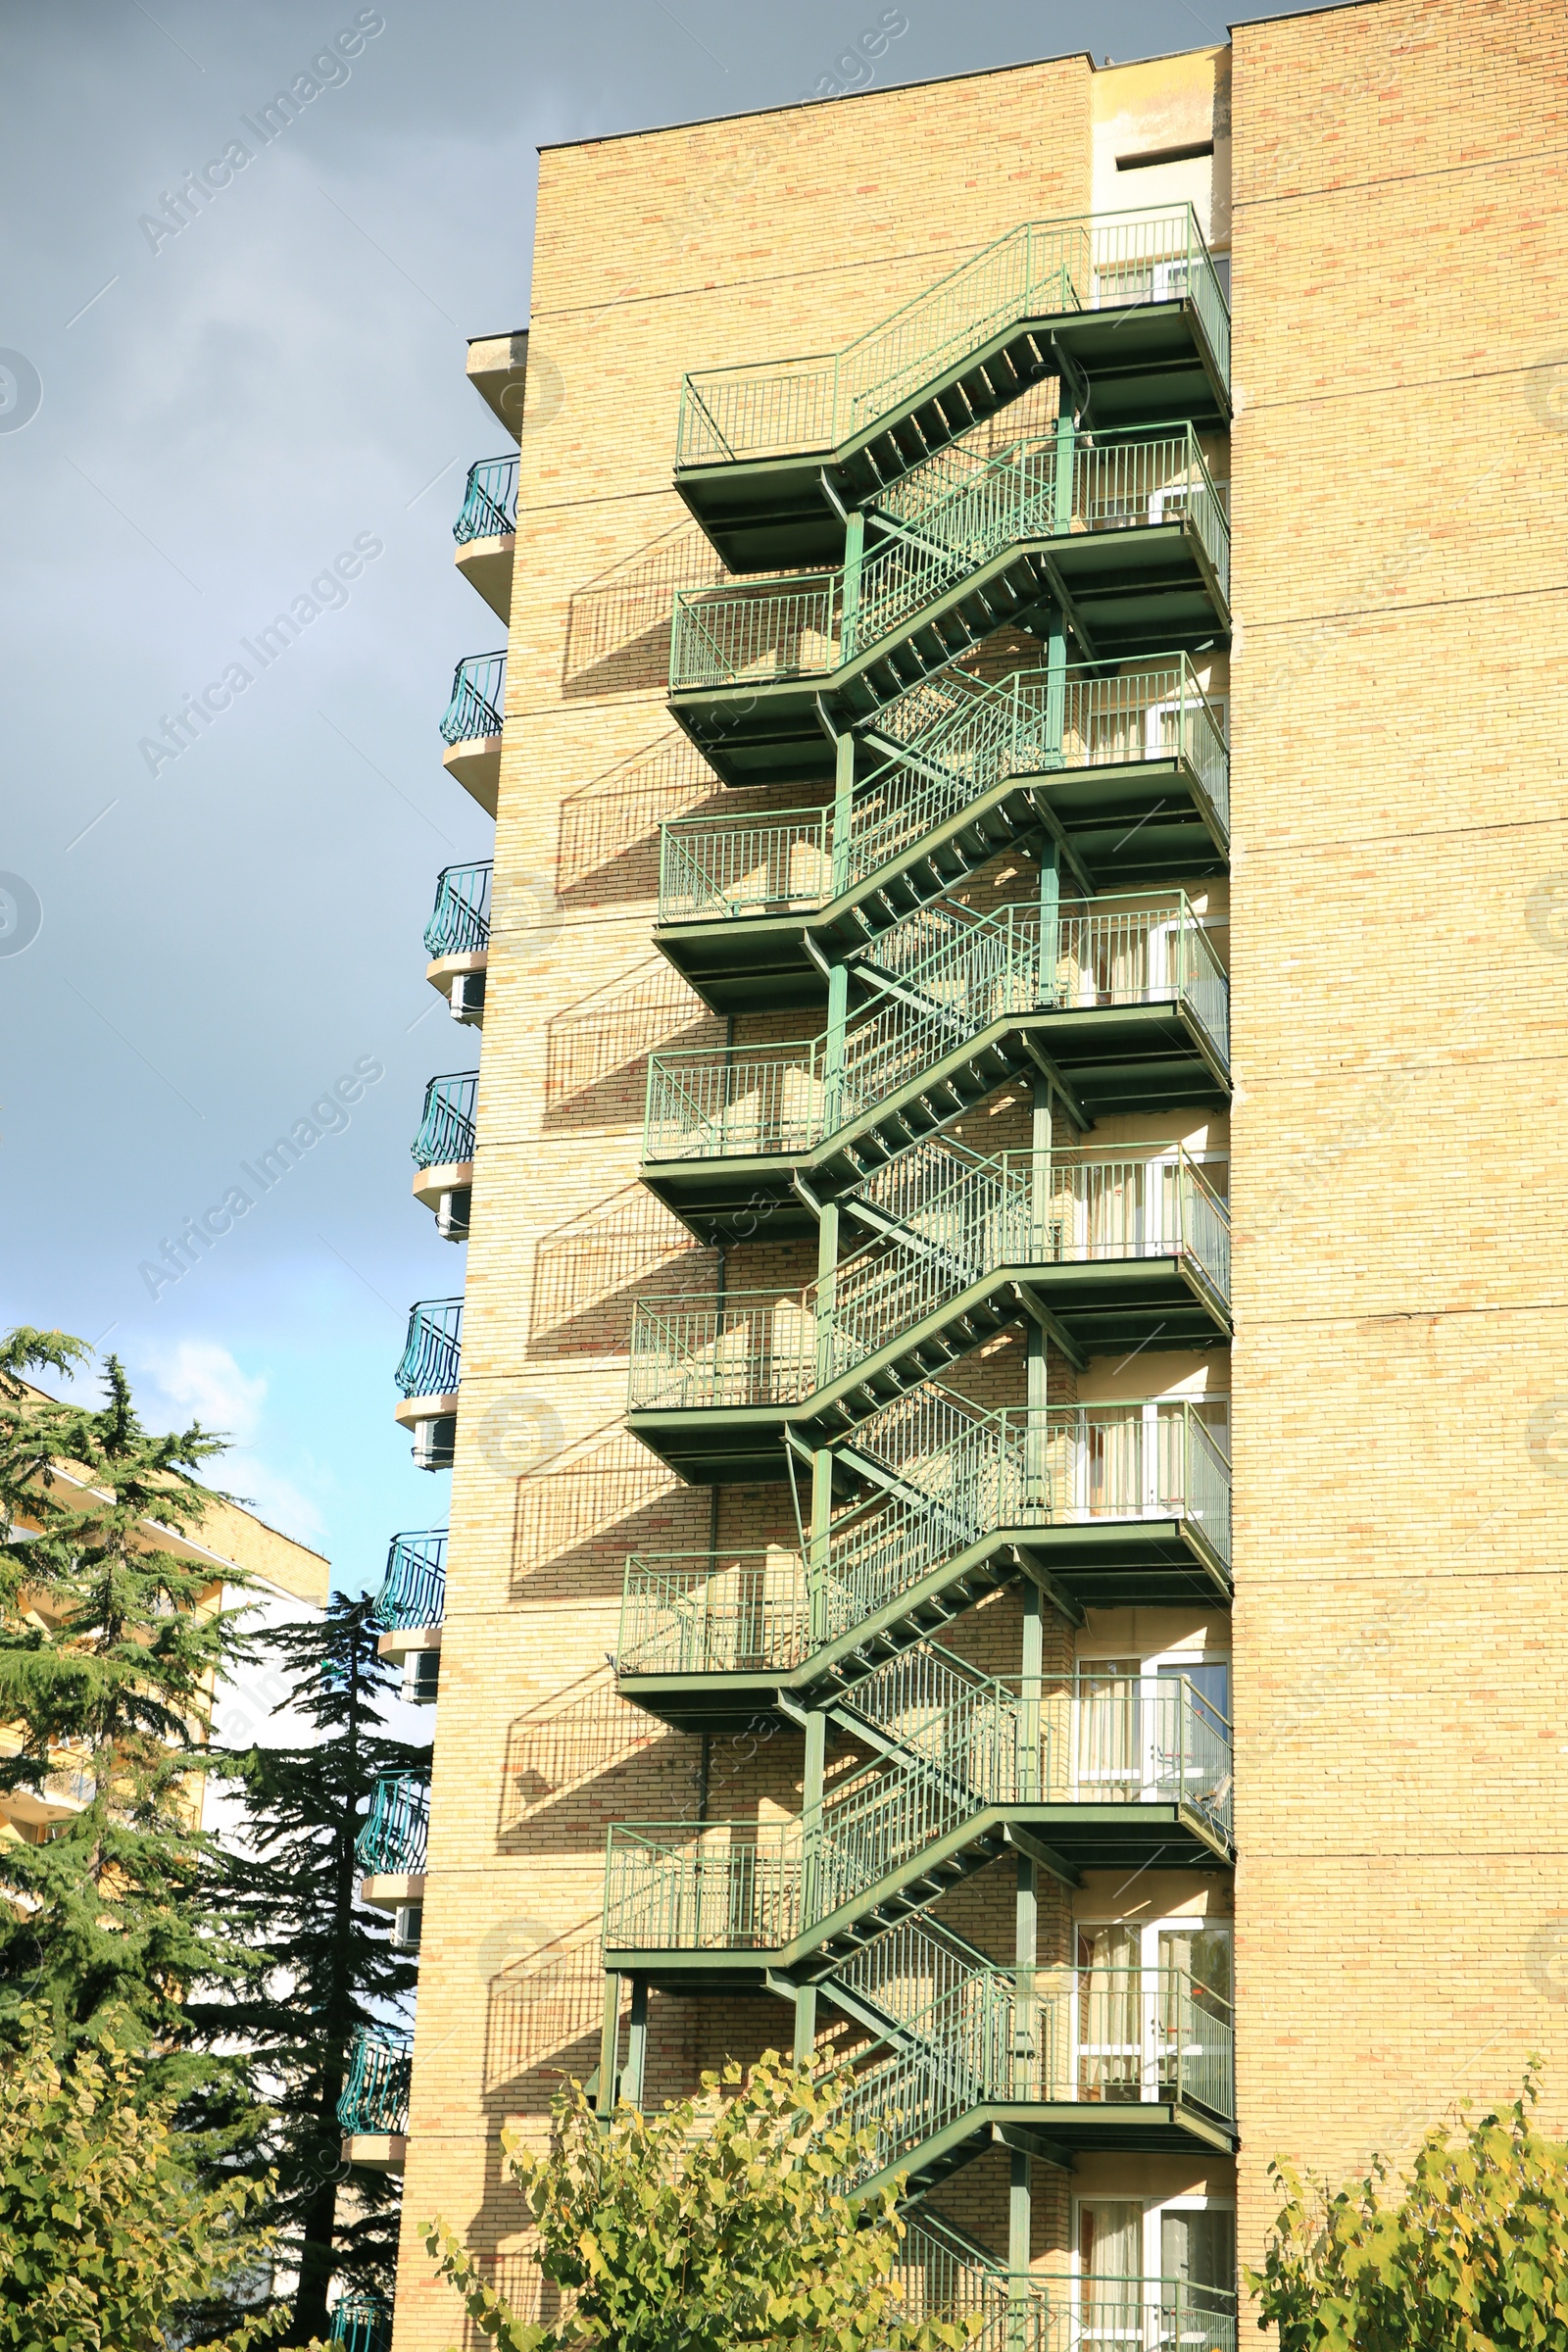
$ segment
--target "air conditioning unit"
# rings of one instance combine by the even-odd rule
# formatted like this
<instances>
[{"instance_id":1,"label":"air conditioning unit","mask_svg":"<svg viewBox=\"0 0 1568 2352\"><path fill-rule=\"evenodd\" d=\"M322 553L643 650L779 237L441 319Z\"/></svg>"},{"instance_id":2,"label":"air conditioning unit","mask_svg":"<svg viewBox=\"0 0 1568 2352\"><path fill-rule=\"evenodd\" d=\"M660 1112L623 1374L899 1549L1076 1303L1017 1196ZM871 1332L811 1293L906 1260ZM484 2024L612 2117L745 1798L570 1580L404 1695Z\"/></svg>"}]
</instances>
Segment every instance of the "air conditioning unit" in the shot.
<instances>
[{"instance_id":1,"label":"air conditioning unit","mask_svg":"<svg viewBox=\"0 0 1568 2352\"><path fill-rule=\"evenodd\" d=\"M482 1027L487 976L483 970L454 976L451 984L450 1006L452 1017L462 1023Z\"/></svg>"},{"instance_id":2,"label":"air conditioning unit","mask_svg":"<svg viewBox=\"0 0 1568 2352\"><path fill-rule=\"evenodd\" d=\"M446 1414L419 1421L415 1426L413 1456L416 1466L423 1470L434 1471L450 1468L454 1460L457 1424L457 1414Z\"/></svg>"},{"instance_id":3,"label":"air conditioning unit","mask_svg":"<svg viewBox=\"0 0 1568 2352\"><path fill-rule=\"evenodd\" d=\"M435 1704L438 1695L440 1657L439 1648L406 1652L400 1696L407 1703L420 1705Z\"/></svg>"},{"instance_id":4,"label":"air conditioning unit","mask_svg":"<svg viewBox=\"0 0 1568 2352\"><path fill-rule=\"evenodd\" d=\"M471 1196L471 1188L467 1186L440 1193L436 1215L437 1238L456 1244L468 1238Z\"/></svg>"}]
</instances>

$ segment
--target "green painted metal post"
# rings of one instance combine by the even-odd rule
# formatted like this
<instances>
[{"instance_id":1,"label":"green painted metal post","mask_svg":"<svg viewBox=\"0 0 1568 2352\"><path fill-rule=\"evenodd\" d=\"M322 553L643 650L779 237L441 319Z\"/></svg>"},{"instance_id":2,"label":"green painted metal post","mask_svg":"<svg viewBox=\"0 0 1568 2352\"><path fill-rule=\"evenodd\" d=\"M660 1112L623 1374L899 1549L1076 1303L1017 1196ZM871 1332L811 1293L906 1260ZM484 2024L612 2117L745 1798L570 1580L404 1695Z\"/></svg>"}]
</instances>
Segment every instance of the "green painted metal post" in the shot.
<instances>
[{"instance_id":1,"label":"green painted metal post","mask_svg":"<svg viewBox=\"0 0 1568 2352\"><path fill-rule=\"evenodd\" d=\"M618 2054L620 1977L612 1971L607 1975L602 2028L598 2088L596 2104L600 2122L607 2125L613 2114L616 2069Z\"/></svg>"},{"instance_id":2,"label":"green painted metal post","mask_svg":"<svg viewBox=\"0 0 1568 2352\"><path fill-rule=\"evenodd\" d=\"M802 1798L803 1861L801 1927L814 1920L819 1906L819 1866L826 1744L826 1716L819 1710L811 1711L806 1721ZM808 2060L814 2043L816 2017L815 1986L803 1986L797 1994L794 2052L797 2063ZM825 1462L830 1474L831 1456L823 1451L813 1460L813 1531L816 1523L817 1469Z\"/></svg>"},{"instance_id":3,"label":"green painted metal post","mask_svg":"<svg viewBox=\"0 0 1568 2352\"><path fill-rule=\"evenodd\" d=\"M807 1556L807 1578L809 1618L813 1640L819 1643L828 1638L825 1605L830 1542L833 1457L830 1449L822 1448L813 1453L811 1475L811 1508Z\"/></svg>"},{"instance_id":4,"label":"green painted metal post","mask_svg":"<svg viewBox=\"0 0 1568 2352\"><path fill-rule=\"evenodd\" d=\"M1074 478L1077 431L1073 415L1069 411L1058 415L1056 421L1054 464L1054 531L1056 536L1067 536L1071 529L1074 506Z\"/></svg>"},{"instance_id":5,"label":"green painted metal post","mask_svg":"<svg viewBox=\"0 0 1568 2352\"><path fill-rule=\"evenodd\" d=\"M831 877L832 896L836 897L849 887L850 877L849 865L856 763L856 741L853 733L847 730L838 737L835 748L835 789L832 819ZM842 967L835 966L835 976Z\"/></svg>"},{"instance_id":6,"label":"green painted metal post","mask_svg":"<svg viewBox=\"0 0 1568 2352\"><path fill-rule=\"evenodd\" d=\"M1028 2313L1027 2276L1032 2248L1032 2159L1027 2153L1013 2149L1010 2158L1008 2211L1009 2346L1024 2346Z\"/></svg>"},{"instance_id":7,"label":"green painted metal post","mask_svg":"<svg viewBox=\"0 0 1568 2352\"><path fill-rule=\"evenodd\" d=\"M840 652L841 662L852 660L857 650L857 630L864 548L864 514L858 511L851 514L847 519L843 578Z\"/></svg>"},{"instance_id":8,"label":"green painted metal post","mask_svg":"<svg viewBox=\"0 0 1568 2352\"><path fill-rule=\"evenodd\" d=\"M640 2110L643 2105L648 2038L648 2010L649 1990L646 1979L633 1978L632 1984L628 2036L627 2060L622 2082L623 2099Z\"/></svg>"}]
</instances>

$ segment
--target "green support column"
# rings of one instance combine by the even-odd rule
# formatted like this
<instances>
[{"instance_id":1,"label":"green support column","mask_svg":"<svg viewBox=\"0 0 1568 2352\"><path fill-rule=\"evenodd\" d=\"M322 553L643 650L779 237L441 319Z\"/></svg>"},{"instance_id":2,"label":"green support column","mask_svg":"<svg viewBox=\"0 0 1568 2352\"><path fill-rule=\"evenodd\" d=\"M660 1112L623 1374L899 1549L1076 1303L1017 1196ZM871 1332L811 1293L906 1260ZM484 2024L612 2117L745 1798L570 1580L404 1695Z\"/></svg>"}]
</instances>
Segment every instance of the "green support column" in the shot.
<instances>
[{"instance_id":1,"label":"green support column","mask_svg":"<svg viewBox=\"0 0 1568 2352\"><path fill-rule=\"evenodd\" d=\"M648 2011L649 1989L646 1980L633 1978L632 1982L627 2057L622 2085L622 2097L638 2110L643 2107L648 2040Z\"/></svg>"},{"instance_id":2,"label":"green support column","mask_svg":"<svg viewBox=\"0 0 1568 2352\"><path fill-rule=\"evenodd\" d=\"M843 1074L848 1004L848 967L839 963L829 973L827 1015L823 1046L823 1064L822 1068L824 1132L830 1132L839 1121L838 1097Z\"/></svg>"},{"instance_id":3,"label":"green support column","mask_svg":"<svg viewBox=\"0 0 1568 2352\"><path fill-rule=\"evenodd\" d=\"M808 1714L805 1728L805 1754L802 1796L803 1865L801 1925L815 1917L826 1739L826 1717L819 1710ZM813 2049L816 2024L816 1994L814 1985L802 1987L797 1995L794 2045L796 2062L808 2061Z\"/></svg>"},{"instance_id":4,"label":"green support column","mask_svg":"<svg viewBox=\"0 0 1568 2352\"><path fill-rule=\"evenodd\" d=\"M835 787L832 827L831 893L836 897L849 886L849 853L855 781L856 746L854 735L847 731L837 738L835 748Z\"/></svg>"},{"instance_id":5,"label":"green support column","mask_svg":"<svg viewBox=\"0 0 1568 2352\"><path fill-rule=\"evenodd\" d=\"M613 2112L616 2068L618 2053L618 2031L620 1977L611 1972L606 1979L605 2000L602 2028L598 2089L596 2102L598 2115L602 2123L608 2124Z\"/></svg>"},{"instance_id":6,"label":"green support column","mask_svg":"<svg viewBox=\"0 0 1568 2352\"><path fill-rule=\"evenodd\" d=\"M1074 506L1073 496L1077 428L1071 411L1058 416L1056 422L1054 464L1054 532L1064 537L1070 532Z\"/></svg>"},{"instance_id":7,"label":"green support column","mask_svg":"<svg viewBox=\"0 0 1568 2352\"><path fill-rule=\"evenodd\" d=\"M841 630L841 660L851 660L856 650L856 636L864 547L864 514L856 511L847 518L846 531Z\"/></svg>"}]
</instances>

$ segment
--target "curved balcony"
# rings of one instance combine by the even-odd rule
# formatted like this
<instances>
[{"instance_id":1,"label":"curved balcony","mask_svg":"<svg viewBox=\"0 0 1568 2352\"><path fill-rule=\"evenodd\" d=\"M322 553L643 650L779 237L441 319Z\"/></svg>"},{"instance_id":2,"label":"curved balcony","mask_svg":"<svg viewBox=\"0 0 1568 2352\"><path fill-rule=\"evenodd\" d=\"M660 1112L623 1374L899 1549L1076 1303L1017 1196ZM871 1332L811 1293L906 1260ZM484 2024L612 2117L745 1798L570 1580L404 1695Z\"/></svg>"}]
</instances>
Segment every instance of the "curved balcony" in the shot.
<instances>
[{"instance_id":1,"label":"curved balcony","mask_svg":"<svg viewBox=\"0 0 1568 2352\"><path fill-rule=\"evenodd\" d=\"M1107 426L1169 416L1220 422L1229 416L1229 312L1196 217L1186 205L1020 224L837 353L693 372L685 378L677 432L676 488L727 564L736 570L817 561L836 552L843 507L866 504L914 466L1050 375L1062 379L1064 395Z\"/></svg>"},{"instance_id":2,"label":"curved balcony","mask_svg":"<svg viewBox=\"0 0 1568 2352\"><path fill-rule=\"evenodd\" d=\"M381 2297L368 2292L352 2291L342 2296L332 2310L328 2342L331 2352L392 2352L392 2310Z\"/></svg>"},{"instance_id":3,"label":"curved balcony","mask_svg":"<svg viewBox=\"0 0 1568 2352\"><path fill-rule=\"evenodd\" d=\"M1089 898L1107 890L1159 886L1227 870L1229 843L1228 751L1221 719L1185 655L1113 675L1083 669L1022 671L995 686L956 673L916 689L884 713L868 738L878 760L857 783L842 817L829 806L768 814L670 819L662 826L658 946L715 1011L730 1013L822 999L823 966L874 949L883 936L1009 848L1054 845L1067 877Z\"/></svg>"},{"instance_id":4,"label":"curved balcony","mask_svg":"<svg viewBox=\"0 0 1568 2352\"><path fill-rule=\"evenodd\" d=\"M445 1563L448 1530L398 1533L391 1541L385 1572L369 1619L378 1630L377 1654L405 1663L404 1696L416 1703L433 1700L436 1694L445 1594Z\"/></svg>"},{"instance_id":5,"label":"curved balcony","mask_svg":"<svg viewBox=\"0 0 1568 2352\"><path fill-rule=\"evenodd\" d=\"M406 2162L413 2039L412 2032L385 2026L358 2027L350 2047L348 2073L335 2114L343 2133L341 2156L346 2163L372 2170L402 2171Z\"/></svg>"},{"instance_id":6,"label":"curved balcony","mask_svg":"<svg viewBox=\"0 0 1568 2352\"><path fill-rule=\"evenodd\" d=\"M1061 612L1084 662L1111 663L1229 642L1229 526L1224 503L1190 425L1161 432L1075 434L1066 419L989 458L955 449L931 460L885 499L874 519L883 535L839 569L677 593L671 639L670 710L723 779L737 784L831 777L835 759L832 735L865 722L1004 625L1042 631Z\"/></svg>"},{"instance_id":7,"label":"curved balcony","mask_svg":"<svg viewBox=\"0 0 1568 2352\"><path fill-rule=\"evenodd\" d=\"M1231 1599L1231 1467L1208 1405L1171 1398L980 1411L935 1387L916 1392L856 1430L837 1457L846 1497L817 1555L784 1548L628 1557L615 1660L621 1695L681 1729L742 1728L760 1711L829 1703L900 1652L928 1638L1003 1585L1031 1580L1068 1620L1082 1623L1088 1608Z\"/></svg>"},{"instance_id":8,"label":"curved balcony","mask_svg":"<svg viewBox=\"0 0 1568 2352\"><path fill-rule=\"evenodd\" d=\"M475 1143L475 1111L478 1072L463 1072L435 1076L427 1082L420 1125L411 1149L417 1172L413 1183L414 1198L436 1214L438 1237L453 1242L465 1240L468 1234Z\"/></svg>"},{"instance_id":9,"label":"curved balcony","mask_svg":"<svg viewBox=\"0 0 1568 2352\"><path fill-rule=\"evenodd\" d=\"M632 1322L628 1426L683 1478L704 1482L781 1479L787 1446L839 1443L875 1413L1013 1324L1033 1320L1081 1371L1093 1355L1127 1355L1158 1339L1164 1348L1209 1348L1229 1341L1230 1242L1227 1209L1195 1161L1179 1151L1141 1157L1070 1155L1042 1164L1026 1151L986 1159L966 1152L923 1145L842 1198L843 1211L873 1230L873 1239L806 1288L640 1298Z\"/></svg>"},{"instance_id":10,"label":"curved balcony","mask_svg":"<svg viewBox=\"0 0 1568 2352\"><path fill-rule=\"evenodd\" d=\"M444 868L438 878L435 906L422 937L428 957L427 980L447 1001L455 1020L482 1028L489 947L493 865L489 860Z\"/></svg>"},{"instance_id":11,"label":"curved balcony","mask_svg":"<svg viewBox=\"0 0 1568 2352\"><path fill-rule=\"evenodd\" d=\"M450 698L438 729L447 748L442 763L492 817L496 814L505 702L506 648L496 653L464 658L456 666Z\"/></svg>"},{"instance_id":12,"label":"curved balcony","mask_svg":"<svg viewBox=\"0 0 1568 2352\"><path fill-rule=\"evenodd\" d=\"M394 1411L399 1424L415 1432L414 1459L419 1468L450 1468L454 1452L461 1364L462 1298L416 1302L411 1309L405 1348L393 1377L402 1399Z\"/></svg>"},{"instance_id":13,"label":"curved balcony","mask_svg":"<svg viewBox=\"0 0 1568 2352\"><path fill-rule=\"evenodd\" d=\"M515 540L518 453L514 450L499 458L476 463L468 469L463 505L454 525L457 569L470 582L505 625L510 619Z\"/></svg>"},{"instance_id":14,"label":"curved balcony","mask_svg":"<svg viewBox=\"0 0 1568 2352\"><path fill-rule=\"evenodd\" d=\"M395 1912L422 1904L428 1833L429 1782L423 1775L411 1772L381 1776L376 1782L368 1815L356 1841L356 1857L362 1867L361 1900L370 1907Z\"/></svg>"},{"instance_id":15,"label":"curved balcony","mask_svg":"<svg viewBox=\"0 0 1568 2352\"><path fill-rule=\"evenodd\" d=\"M704 1239L725 1237L738 1211L765 1214L772 1236L813 1230L799 1178L815 1198L841 1196L1019 1077L1043 1078L1080 1132L1106 1115L1229 1103L1228 982L1200 920L1182 893L1070 903L1044 928L1036 906L1006 906L980 917L961 906L933 906L891 932L855 968L868 1015L810 1041L652 1055L648 1066L642 1181Z\"/></svg>"}]
</instances>

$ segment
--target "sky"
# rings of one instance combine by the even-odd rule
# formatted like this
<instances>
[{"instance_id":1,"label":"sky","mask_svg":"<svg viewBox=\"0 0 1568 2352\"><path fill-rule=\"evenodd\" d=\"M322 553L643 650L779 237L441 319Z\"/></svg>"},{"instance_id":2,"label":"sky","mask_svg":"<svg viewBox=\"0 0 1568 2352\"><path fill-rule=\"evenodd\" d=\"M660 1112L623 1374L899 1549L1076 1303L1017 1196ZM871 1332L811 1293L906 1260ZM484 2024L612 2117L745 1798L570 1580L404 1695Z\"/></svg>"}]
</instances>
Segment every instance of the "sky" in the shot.
<instances>
[{"instance_id":1,"label":"sky","mask_svg":"<svg viewBox=\"0 0 1568 2352\"><path fill-rule=\"evenodd\" d=\"M464 1258L412 1198L410 1148L428 1076L476 1064L478 1033L456 1026L424 980L421 936L441 865L489 856L492 826L441 767L437 727L456 660L499 645L505 631L453 568L451 528L469 463L501 452L500 428L464 377L466 339L526 325L537 146L1085 51L1121 61L1223 40L1227 24L1292 12L1275 5L1214 14L1199 0L990 0L983 10L845 0L742 7L725 0L609 0L570 10L533 0L0 0L0 174L11 231L0 316L0 595L5 607L5 779L0 791L0 1316L73 1332L124 1359L153 1427L199 1418L234 1440L218 1476L273 1525L327 1553L343 1591L377 1582L391 1533L445 1524L448 1478L414 1469L391 1385L412 1300L460 1292ZM141 1270L300 1120L328 1131L175 1283ZM184 702L239 662L253 678L174 759L150 748ZM340 33L339 65L287 129L265 146L249 125ZM175 232L156 217L187 174L238 142L252 157ZM301 597L320 610L265 671L241 647ZM359 1073L353 1107L310 1118L337 1079ZM870 61L864 36L904 24Z\"/></svg>"}]
</instances>

